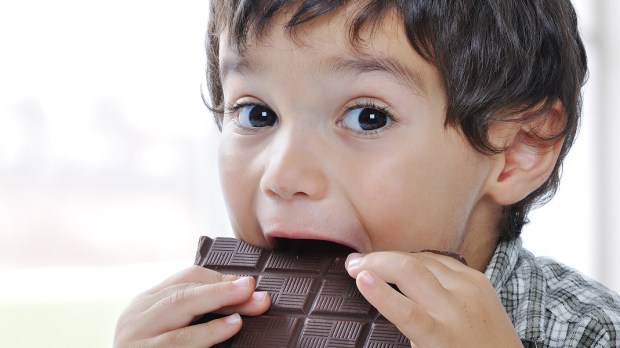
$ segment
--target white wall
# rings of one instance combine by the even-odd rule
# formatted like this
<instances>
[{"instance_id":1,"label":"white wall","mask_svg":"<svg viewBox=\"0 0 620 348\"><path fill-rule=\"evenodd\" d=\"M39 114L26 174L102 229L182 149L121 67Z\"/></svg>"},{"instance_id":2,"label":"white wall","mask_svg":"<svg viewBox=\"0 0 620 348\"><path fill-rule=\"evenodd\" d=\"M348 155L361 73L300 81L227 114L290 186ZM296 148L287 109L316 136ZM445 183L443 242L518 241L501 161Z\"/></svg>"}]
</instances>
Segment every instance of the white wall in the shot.
<instances>
[{"instance_id":1,"label":"white wall","mask_svg":"<svg viewBox=\"0 0 620 348\"><path fill-rule=\"evenodd\" d=\"M559 192L549 204L531 213L532 223L524 230L524 244L538 255L550 256L576 268L620 292L620 278L616 269L620 262L617 250L620 245L619 220L620 191L617 180L619 176L620 142L617 135L620 130L620 123L618 119L616 101L620 99L620 90L617 83L620 76L618 67L620 43L616 36L619 31L617 17L620 12L620 3L614 0L592 1L574 1L579 15L581 31L588 54L590 74L584 90L585 95L582 126L575 145L565 163L563 179Z\"/></svg>"},{"instance_id":2,"label":"white wall","mask_svg":"<svg viewBox=\"0 0 620 348\"><path fill-rule=\"evenodd\" d=\"M601 230L603 234L600 245L600 257L599 262L602 279L616 290L620 291L620 273L617 269L620 265L620 122L620 86L618 82L620 78L620 40L617 36L620 32L620 24L618 20L620 13L620 2L613 0L603 0L596 3L598 18L602 19L601 24L597 32L600 42L600 58L598 62L601 81L600 105L602 121L600 137L599 168L598 182L601 195Z\"/></svg>"}]
</instances>

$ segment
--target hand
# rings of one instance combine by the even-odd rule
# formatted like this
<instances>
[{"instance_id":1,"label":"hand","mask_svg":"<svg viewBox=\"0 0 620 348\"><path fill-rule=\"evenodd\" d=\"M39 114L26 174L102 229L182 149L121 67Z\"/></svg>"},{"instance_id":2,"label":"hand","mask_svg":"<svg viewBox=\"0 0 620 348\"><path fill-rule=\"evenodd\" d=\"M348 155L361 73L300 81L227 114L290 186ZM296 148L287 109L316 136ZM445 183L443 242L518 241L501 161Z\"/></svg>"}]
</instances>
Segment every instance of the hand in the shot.
<instances>
[{"instance_id":1,"label":"hand","mask_svg":"<svg viewBox=\"0 0 620 348\"><path fill-rule=\"evenodd\" d=\"M356 279L357 286L362 295L405 335L411 342L412 347L523 347L507 314L488 279L481 273L464 265L450 257L425 252L421 253L377 252L364 255L350 254L346 263L349 274ZM395 284L402 293L390 287L388 283Z\"/></svg>"},{"instance_id":2,"label":"hand","mask_svg":"<svg viewBox=\"0 0 620 348\"><path fill-rule=\"evenodd\" d=\"M242 325L240 315L257 315L267 311L271 302L267 292L255 292L255 280L251 277L240 278L236 276L226 275L198 266L193 266L171 277L160 284L136 297L130 304L118 320L115 336L114 347L118 348L135 347L208 347L226 340L239 331ZM196 316L212 312L229 315L203 324L188 326Z\"/></svg>"}]
</instances>

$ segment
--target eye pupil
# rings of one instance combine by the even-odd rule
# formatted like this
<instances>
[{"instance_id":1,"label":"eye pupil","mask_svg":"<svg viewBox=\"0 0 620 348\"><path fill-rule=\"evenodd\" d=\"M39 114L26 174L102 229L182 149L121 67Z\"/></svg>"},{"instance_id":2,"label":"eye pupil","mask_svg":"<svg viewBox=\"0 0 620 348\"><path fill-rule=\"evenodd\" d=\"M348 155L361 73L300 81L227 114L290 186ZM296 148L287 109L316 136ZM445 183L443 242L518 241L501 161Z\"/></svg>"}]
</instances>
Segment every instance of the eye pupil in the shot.
<instances>
[{"instance_id":1,"label":"eye pupil","mask_svg":"<svg viewBox=\"0 0 620 348\"><path fill-rule=\"evenodd\" d=\"M249 111L248 120L252 127L267 127L274 126L277 121L277 115L271 110L263 106L259 105L253 105Z\"/></svg>"},{"instance_id":2,"label":"eye pupil","mask_svg":"<svg viewBox=\"0 0 620 348\"><path fill-rule=\"evenodd\" d=\"M383 112L373 109L369 108L365 108L360 112L358 121L362 130L371 130L378 129L383 127L387 124L388 120L387 115Z\"/></svg>"}]
</instances>

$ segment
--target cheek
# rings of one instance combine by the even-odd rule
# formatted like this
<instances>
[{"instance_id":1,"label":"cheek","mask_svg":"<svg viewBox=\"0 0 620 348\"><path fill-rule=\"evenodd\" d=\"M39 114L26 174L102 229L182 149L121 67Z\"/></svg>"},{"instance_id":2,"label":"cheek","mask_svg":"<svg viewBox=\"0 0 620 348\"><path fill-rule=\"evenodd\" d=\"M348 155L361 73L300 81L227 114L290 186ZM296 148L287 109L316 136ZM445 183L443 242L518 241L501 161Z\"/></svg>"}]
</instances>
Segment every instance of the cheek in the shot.
<instances>
[{"instance_id":1,"label":"cheek","mask_svg":"<svg viewBox=\"0 0 620 348\"><path fill-rule=\"evenodd\" d=\"M341 183L347 188L347 195L358 214L375 250L393 250L414 251L415 247L409 239L415 235L416 228L417 216L423 214L419 190L424 180L421 176L424 172L417 173L416 167L405 161L413 162L411 158L393 153L388 156L377 157L370 161L372 165L357 165L348 167L350 171L345 177L350 179ZM419 238L425 237L419 234Z\"/></svg>"},{"instance_id":2,"label":"cheek","mask_svg":"<svg viewBox=\"0 0 620 348\"><path fill-rule=\"evenodd\" d=\"M367 181L359 186L365 188L359 193L365 197L358 199L360 211L369 235L376 249L414 251L437 243L436 239L442 237L436 231L438 227L436 214L438 209L437 204L439 200L436 192L432 192L429 186L429 180L425 177L425 173L414 168L405 168L402 162L392 170L385 170L373 177L369 177Z\"/></svg>"},{"instance_id":3,"label":"cheek","mask_svg":"<svg viewBox=\"0 0 620 348\"><path fill-rule=\"evenodd\" d=\"M218 159L220 180L223 193L231 223L235 234L240 234L242 231L254 229L253 199L253 195L258 186L258 182L252 172L250 164L251 160L251 154L244 152L239 144L223 135L218 154Z\"/></svg>"},{"instance_id":4,"label":"cheek","mask_svg":"<svg viewBox=\"0 0 620 348\"><path fill-rule=\"evenodd\" d=\"M478 197L480 181L475 174L467 172L472 164L459 153L441 153L433 155L404 151L400 154L391 154L373 165L373 170L358 168L354 171L366 173L355 183L356 190L351 191L358 211L375 248L409 251L413 251L431 247L442 248L452 247L461 239L467 228L468 218Z\"/></svg>"}]
</instances>

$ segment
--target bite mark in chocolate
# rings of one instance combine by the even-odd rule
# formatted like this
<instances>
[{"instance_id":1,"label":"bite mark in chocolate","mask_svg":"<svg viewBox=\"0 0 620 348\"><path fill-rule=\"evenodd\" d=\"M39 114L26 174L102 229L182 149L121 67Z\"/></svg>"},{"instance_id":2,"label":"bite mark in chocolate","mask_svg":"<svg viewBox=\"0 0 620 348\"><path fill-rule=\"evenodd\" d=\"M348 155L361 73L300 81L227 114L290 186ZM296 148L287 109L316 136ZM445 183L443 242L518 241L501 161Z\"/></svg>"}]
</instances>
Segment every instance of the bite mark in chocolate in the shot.
<instances>
[{"instance_id":1,"label":"bite mark in chocolate","mask_svg":"<svg viewBox=\"0 0 620 348\"><path fill-rule=\"evenodd\" d=\"M364 299L357 289L354 279L349 276L344 265L347 255L354 250L331 243L321 242L321 247L308 248L305 242L287 243L285 248L275 250L263 249L233 238L216 238L200 237L195 264L215 270L222 273L254 276L257 280L257 291L269 291L273 303L267 312L256 317L244 316L242 329L239 333L215 347L364 347L399 348L410 347L409 340ZM219 315L208 314L196 320L194 324L210 321Z\"/></svg>"}]
</instances>

